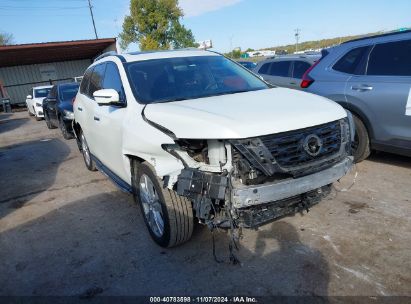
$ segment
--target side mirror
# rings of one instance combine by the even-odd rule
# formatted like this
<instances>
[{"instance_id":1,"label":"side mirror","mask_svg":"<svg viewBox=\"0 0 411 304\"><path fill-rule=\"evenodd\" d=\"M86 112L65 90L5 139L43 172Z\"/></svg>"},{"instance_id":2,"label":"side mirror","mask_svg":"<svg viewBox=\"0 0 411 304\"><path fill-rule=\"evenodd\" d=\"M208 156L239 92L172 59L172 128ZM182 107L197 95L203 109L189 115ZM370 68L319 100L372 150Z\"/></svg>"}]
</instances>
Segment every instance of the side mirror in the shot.
<instances>
[{"instance_id":1,"label":"side mirror","mask_svg":"<svg viewBox=\"0 0 411 304\"><path fill-rule=\"evenodd\" d=\"M96 91L92 94L96 102L100 105L109 105L118 104L120 99L119 96L118 92L113 89L104 89Z\"/></svg>"},{"instance_id":2,"label":"side mirror","mask_svg":"<svg viewBox=\"0 0 411 304\"><path fill-rule=\"evenodd\" d=\"M26 99L33 99L32 95L27 95Z\"/></svg>"}]
</instances>

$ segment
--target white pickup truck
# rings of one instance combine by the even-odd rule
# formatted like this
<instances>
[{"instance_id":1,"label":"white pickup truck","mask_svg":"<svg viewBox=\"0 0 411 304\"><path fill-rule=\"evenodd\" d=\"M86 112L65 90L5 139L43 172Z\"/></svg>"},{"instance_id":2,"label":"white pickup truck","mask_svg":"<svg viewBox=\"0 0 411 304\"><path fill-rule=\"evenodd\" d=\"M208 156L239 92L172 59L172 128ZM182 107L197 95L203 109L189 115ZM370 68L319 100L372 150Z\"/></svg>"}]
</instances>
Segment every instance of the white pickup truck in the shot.
<instances>
[{"instance_id":1,"label":"white pickup truck","mask_svg":"<svg viewBox=\"0 0 411 304\"><path fill-rule=\"evenodd\" d=\"M87 167L91 170L99 169L124 190L132 193L140 205L148 229L155 242L164 247L173 247L191 238L194 218L210 227L234 228L259 226L286 215L307 209L329 193L330 185L345 175L352 165L351 144L354 134L354 129L351 115L336 103L322 97L293 90L273 87L240 65L214 52L195 50L176 50L160 52L135 53L120 55L106 54L97 59L86 71L74 104L74 130Z\"/></svg>"}]
</instances>

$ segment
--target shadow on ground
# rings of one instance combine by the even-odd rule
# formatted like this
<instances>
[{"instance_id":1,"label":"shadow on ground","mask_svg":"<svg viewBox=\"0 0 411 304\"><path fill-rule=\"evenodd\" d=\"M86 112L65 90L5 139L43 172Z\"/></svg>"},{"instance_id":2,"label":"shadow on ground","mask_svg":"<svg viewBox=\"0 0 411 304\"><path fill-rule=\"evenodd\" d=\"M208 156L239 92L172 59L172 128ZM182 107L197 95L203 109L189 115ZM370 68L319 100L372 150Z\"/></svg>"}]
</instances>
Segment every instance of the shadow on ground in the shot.
<instances>
[{"instance_id":1,"label":"shadow on ground","mask_svg":"<svg viewBox=\"0 0 411 304\"><path fill-rule=\"evenodd\" d=\"M11 113L6 113L0 112L0 121L3 120L10 118L13 114ZM1 110L3 108L1 107L0 107Z\"/></svg>"},{"instance_id":2,"label":"shadow on ground","mask_svg":"<svg viewBox=\"0 0 411 304\"><path fill-rule=\"evenodd\" d=\"M7 119L4 117L10 114L2 114L4 115L0 115L0 134L11 131L20 127L26 123L31 119L28 118L8 119Z\"/></svg>"},{"instance_id":3,"label":"shadow on ground","mask_svg":"<svg viewBox=\"0 0 411 304\"><path fill-rule=\"evenodd\" d=\"M387 164L388 165L392 165L400 167L411 168L411 157L409 157L383 152L378 151L373 153L372 154L367 160L369 161Z\"/></svg>"},{"instance_id":4,"label":"shadow on ground","mask_svg":"<svg viewBox=\"0 0 411 304\"><path fill-rule=\"evenodd\" d=\"M57 138L52 140L40 141L41 140L27 142L20 144L8 146L0 148L0 181L1 185L0 196L0 219L9 213L24 206L30 200L51 187L54 183L59 165L66 159L70 152L69 146Z\"/></svg>"},{"instance_id":5,"label":"shadow on ground","mask_svg":"<svg viewBox=\"0 0 411 304\"><path fill-rule=\"evenodd\" d=\"M247 231L238 256L243 265L218 264L213 259L211 233L205 228L197 227L191 241L174 249L162 249L151 241L139 209L134 204L130 196L116 191L89 197L82 200L72 202L39 218L18 227L5 231L1 235L0 256L9 257L3 261L0 271L0 281L5 283L0 286L0 295L79 295L91 290L96 290L103 295L239 295L327 295L329 276L328 265L321 252L302 243L295 228L284 220L279 221L267 226L259 232ZM216 232L217 255L221 258L228 256L226 232Z\"/></svg>"}]
</instances>

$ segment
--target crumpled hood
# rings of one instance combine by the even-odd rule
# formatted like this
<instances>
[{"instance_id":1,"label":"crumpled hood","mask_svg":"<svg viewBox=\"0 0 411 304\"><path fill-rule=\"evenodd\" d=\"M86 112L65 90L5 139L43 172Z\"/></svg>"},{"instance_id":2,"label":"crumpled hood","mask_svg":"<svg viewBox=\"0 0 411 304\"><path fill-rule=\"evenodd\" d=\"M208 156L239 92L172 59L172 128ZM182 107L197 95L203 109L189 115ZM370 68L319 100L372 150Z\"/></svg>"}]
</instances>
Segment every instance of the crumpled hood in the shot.
<instances>
[{"instance_id":1,"label":"crumpled hood","mask_svg":"<svg viewBox=\"0 0 411 304\"><path fill-rule=\"evenodd\" d=\"M196 139L232 139L247 138L305 128L337 120L347 116L345 110L339 105L323 97L295 90L280 88L271 89L226 95L174 102L153 104L147 105L144 111L145 118L173 132L177 138Z\"/></svg>"}]
</instances>

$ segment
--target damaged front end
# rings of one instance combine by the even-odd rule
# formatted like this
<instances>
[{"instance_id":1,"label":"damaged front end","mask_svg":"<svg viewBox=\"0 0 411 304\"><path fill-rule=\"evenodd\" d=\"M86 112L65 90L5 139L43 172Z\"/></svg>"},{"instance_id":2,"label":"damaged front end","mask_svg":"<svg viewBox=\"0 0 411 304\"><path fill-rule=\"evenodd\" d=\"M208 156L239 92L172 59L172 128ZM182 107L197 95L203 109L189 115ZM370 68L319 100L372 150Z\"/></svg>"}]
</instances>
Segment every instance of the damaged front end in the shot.
<instances>
[{"instance_id":1,"label":"damaged front end","mask_svg":"<svg viewBox=\"0 0 411 304\"><path fill-rule=\"evenodd\" d=\"M201 222L211 227L231 228L236 227L254 228L284 216L305 210L317 203L330 192L330 185L345 175L352 167L351 146L353 127L349 119L345 118L318 126L276 134L245 139L221 140L205 140L175 139L174 145L164 145L164 149L181 161L185 168L176 177L169 177L167 187L176 188L178 194L191 199L197 217Z\"/></svg>"}]
</instances>

